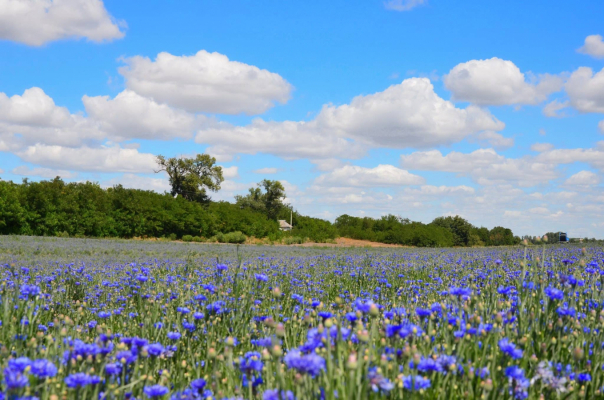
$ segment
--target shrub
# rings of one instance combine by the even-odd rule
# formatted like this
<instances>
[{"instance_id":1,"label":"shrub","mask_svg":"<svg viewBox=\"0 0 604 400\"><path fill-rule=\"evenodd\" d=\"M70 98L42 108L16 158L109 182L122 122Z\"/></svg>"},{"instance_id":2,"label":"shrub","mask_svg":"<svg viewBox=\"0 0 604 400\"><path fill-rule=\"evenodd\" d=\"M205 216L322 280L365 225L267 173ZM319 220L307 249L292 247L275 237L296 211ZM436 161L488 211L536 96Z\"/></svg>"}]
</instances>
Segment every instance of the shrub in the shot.
<instances>
[{"instance_id":1,"label":"shrub","mask_svg":"<svg viewBox=\"0 0 604 400\"><path fill-rule=\"evenodd\" d=\"M172 233L168 235L168 238L171 240L175 240L177 239L177 235L174 233Z\"/></svg>"},{"instance_id":2,"label":"shrub","mask_svg":"<svg viewBox=\"0 0 604 400\"><path fill-rule=\"evenodd\" d=\"M182 238L183 241L186 242L192 242L193 240L193 236L191 235L184 235Z\"/></svg>"},{"instance_id":3,"label":"shrub","mask_svg":"<svg viewBox=\"0 0 604 400\"><path fill-rule=\"evenodd\" d=\"M192 236L192 241L195 242L200 243L198 242L202 242L204 241L202 237L198 236L194 236L193 238Z\"/></svg>"},{"instance_id":4,"label":"shrub","mask_svg":"<svg viewBox=\"0 0 604 400\"><path fill-rule=\"evenodd\" d=\"M247 238L242 232L238 231L234 232L232 232L224 235L224 239L226 243L233 243L240 244L245 242Z\"/></svg>"},{"instance_id":5,"label":"shrub","mask_svg":"<svg viewBox=\"0 0 604 400\"><path fill-rule=\"evenodd\" d=\"M298 236L290 236L284 238L284 244L288 245L297 244L301 244L304 242L302 238Z\"/></svg>"}]
</instances>

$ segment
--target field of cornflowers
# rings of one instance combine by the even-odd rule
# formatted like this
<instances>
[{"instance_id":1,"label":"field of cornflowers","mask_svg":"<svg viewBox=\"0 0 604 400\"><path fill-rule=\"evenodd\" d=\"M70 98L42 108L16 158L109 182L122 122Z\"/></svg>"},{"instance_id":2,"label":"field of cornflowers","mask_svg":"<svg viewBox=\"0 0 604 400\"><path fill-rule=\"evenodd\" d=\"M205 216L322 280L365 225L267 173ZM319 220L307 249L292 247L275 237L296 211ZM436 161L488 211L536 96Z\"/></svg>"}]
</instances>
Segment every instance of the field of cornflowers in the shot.
<instances>
[{"instance_id":1,"label":"field of cornflowers","mask_svg":"<svg viewBox=\"0 0 604 400\"><path fill-rule=\"evenodd\" d=\"M603 309L604 249L600 247L523 247L488 249L327 249L212 245L71 239L0 237L0 368L2 399L317 399L476 399L584 399L601 397L604 384L604 313Z\"/></svg>"}]
</instances>

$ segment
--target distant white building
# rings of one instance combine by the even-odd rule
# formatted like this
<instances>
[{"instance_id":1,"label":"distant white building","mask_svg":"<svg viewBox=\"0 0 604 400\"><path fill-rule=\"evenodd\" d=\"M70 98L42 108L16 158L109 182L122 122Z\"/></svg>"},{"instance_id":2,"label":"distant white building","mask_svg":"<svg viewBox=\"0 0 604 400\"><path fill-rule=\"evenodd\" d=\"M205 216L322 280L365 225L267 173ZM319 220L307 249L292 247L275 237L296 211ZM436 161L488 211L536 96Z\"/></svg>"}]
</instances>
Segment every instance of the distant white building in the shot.
<instances>
[{"instance_id":1,"label":"distant white building","mask_svg":"<svg viewBox=\"0 0 604 400\"><path fill-rule=\"evenodd\" d=\"M293 227L288 223L284 220L278 220L279 224L279 229L282 231L291 231Z\"/></svg>"}]
</instances>

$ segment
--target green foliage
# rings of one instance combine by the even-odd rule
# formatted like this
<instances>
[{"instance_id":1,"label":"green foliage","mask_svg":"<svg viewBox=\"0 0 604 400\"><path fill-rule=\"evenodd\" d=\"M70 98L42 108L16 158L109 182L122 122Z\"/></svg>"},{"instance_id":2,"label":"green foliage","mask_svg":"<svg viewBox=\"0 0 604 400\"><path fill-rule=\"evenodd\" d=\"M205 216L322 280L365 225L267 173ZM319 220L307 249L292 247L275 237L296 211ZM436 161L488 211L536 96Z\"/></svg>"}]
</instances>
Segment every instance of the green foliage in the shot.
<instances>
[{"instance_id":1,"label":"green foliage","mask_svg":"<svg viewBox=\"0 0 604 400\"><path fill-rule=\"evenodd\" d=\"M159 168L156 172L164 171L168 174L170 183L172 188L171 194L174 196L178 195L188 200L208 204L210 200L206 190L217 192L220 188L220 184L224 181L222 167L215 165L216 159L206 154L199 154L194 158L171 158L167 159L163 156L157 156L156 159Z\"/></svg>"},{"instance_id":2,"label":"green foliage","mask_svg":"<svg viewBox=\"0 0 604 400\"><path fill-rule=\"evenodd\" d=\"M330 222L319 218L315 218L301 215L293 211L293 229L290 234L293 236L298 236L302 238L307 238L312 241L322 243L335 239L338 235L337 228Z\"/></svg>"},{"instance_id":3,"label":"green foliage","mask_svg":"<svg viewBox=\"0 0 604 400\"><path fill-rule=\"evenodd\" d=\"M184 235L182 238L183 241L186 242L192 242L193 240L193 236L191 235Z\"/></svg>"},{"instance_id":4,"label":"green foliage","mask_svg":"<svg viewBox=\"0 0 604 400\"><path fill-rule=\"evenodd\" d=\"M453 245L458 246L466 246L470 245L471 238L470 238L472 229L475 228L467 221L459 216L449 216L445 217L437 217L432 221L431 225L438 226L446 229L452 233L453 237Z\"/></svg>"},{"instance_id":5,"label":"green foliage","mask_svg":"<svg viewBox=\"0 0 604 400\"><path fill-rule=\"evenodd\" d=\"M234 232L231 232L226 234L220 233L216 234L216 238L219 243L225 243L240 244L245 242L247 238L246 237L242 232L238 231Z\"/></svg>"},{"instance_id":6,"label":"green foliage","mask_svg":"<svg viewBox=\"0 0 604 400\"><path fill-rule=\"evenodd\" d=\"M490 231L486 228L476 228L459 216L453 217L438 217L431 223L426 225L419 222L412 222L408 219L392 215L383 216L379 219L354 217L346 214L336 218L335 224L340 236L363 240L367 240L385 243L425 247L473 246L492 245L509 245L519 243L519 239L515 238L509 229L497 227Z\"/></svg>"},{"instance_id":7,"label":"green foliage","mask_svg":"<svg viewBox=\"0 0 604 400\"><path fill-rule=\"evenodd\" d=\"M304 242L303 238L302 238L298 236L288 236L283 239L283 243L287 245L297 244L301 244Z\"/></svg>"},{"instance_id":8,"label":"green foliage","mask_svg":"<svg viewBox=\"0 0 604 400\"><path fill-rule=\"evenodd\" d=\"M286 198L285 190L282 184L278 181L264 179L262 182L258 183L256 188L250 188L248 194L244 196L235 196L236 204L242 208L246 208L266 214L269 219L276 219L285 207L282 201Z\"/></svg>"},{"instance_id":9,"label":"green foliage","mask_svg":"<svg viewBox=\"0 0 604 400\"><path fill-rule=\"evenodd\" d=\"M169 194L160 194L150 191L127 189L119 185L105 190L95 183L65 183L59 178L50 181L32 182L25 180L22 184L0 181L0 234L17 234L43 236L82 237L163 237L173 240L187 236L210 237L220 232L225 233L239 231L248 236L265 237L270 233L278 232L278 223L268 219L264 214L247 209L242 209L227 202L217 202L204 205L180 197L174 198Z\"/></svg>"},{"instance_id":10,"label":"green foliage","mask_svg":"<svg viewBox=\"0 0 604 400\"><path fill-rule=\"evenodd\" d=\"M203 238L199 236L193 236L192 239L192 241L198 243L203 242Z\"/></svg>"}]
</instances>

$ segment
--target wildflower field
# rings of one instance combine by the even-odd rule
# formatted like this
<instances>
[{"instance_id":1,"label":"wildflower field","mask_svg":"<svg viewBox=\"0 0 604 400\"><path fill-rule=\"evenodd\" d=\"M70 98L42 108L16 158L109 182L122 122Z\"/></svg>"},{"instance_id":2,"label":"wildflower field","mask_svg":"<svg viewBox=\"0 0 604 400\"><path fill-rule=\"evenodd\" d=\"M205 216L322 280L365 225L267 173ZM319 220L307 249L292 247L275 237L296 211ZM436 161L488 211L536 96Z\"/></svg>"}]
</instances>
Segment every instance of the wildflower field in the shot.
<instances>
[{"instance_id":1,"label":"wildflower field","mask_svg":"<svg viewBox=\"0 0 604 400\"><path fill-rule=\"evenodd\" d=\"M15 237L0 237L0 320L1 398L10 399L292 399L474 399L585 399L602 397L604 356L603 311L604 248L596 247L547 246L466 249L327 249L158 243L126 241Z\"/></svg>"}]
</instances>

